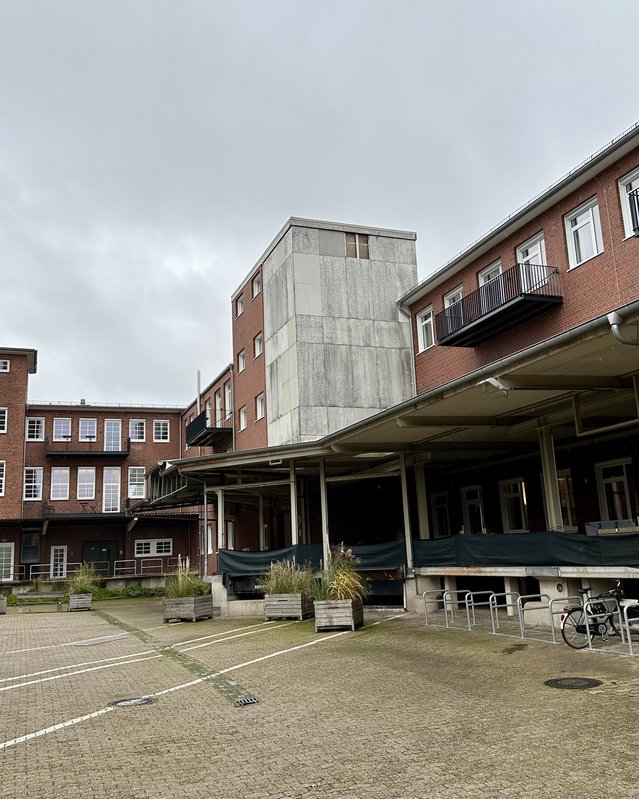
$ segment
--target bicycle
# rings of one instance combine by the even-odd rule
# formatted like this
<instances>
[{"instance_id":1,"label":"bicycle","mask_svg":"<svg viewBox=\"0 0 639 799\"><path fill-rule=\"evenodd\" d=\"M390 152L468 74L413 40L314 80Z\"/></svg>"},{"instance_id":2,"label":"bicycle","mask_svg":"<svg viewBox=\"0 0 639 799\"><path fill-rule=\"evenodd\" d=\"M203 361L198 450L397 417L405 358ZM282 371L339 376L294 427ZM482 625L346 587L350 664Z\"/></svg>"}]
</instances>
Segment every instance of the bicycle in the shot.
<instances>
[{"instance_id":1,"label":"bicycle","mask_svg":"<svg viewBox=\"0 0 639 799\"><path fill-rule=\"evenodd\" d=\"M622 603L624 596L620 581L618 579L614 588L595 596L591 596L592 586L579 590L585 604L565 607L561 619L561 633L566 645L576 649L582 649L588 646L589 638L600 637L605 642L609 636L623 636L619 626L622 615ZM633 641L639 639L639 605L631 608L628 614L629 622L636 620L634 624L630 624L630 632ZM614 602L612 608L608 607L607 601ZM587 613L585 608L587 602Z\"/></svg>"}]
</instances>

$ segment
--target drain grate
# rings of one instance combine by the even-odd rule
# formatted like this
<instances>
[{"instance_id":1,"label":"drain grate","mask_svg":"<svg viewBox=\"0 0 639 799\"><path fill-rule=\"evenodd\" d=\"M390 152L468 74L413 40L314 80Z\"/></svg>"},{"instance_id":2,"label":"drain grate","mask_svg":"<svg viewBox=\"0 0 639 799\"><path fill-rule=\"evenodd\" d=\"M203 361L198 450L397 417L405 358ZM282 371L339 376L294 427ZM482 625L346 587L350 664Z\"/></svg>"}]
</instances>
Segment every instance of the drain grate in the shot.
<instances>
[{"instance_id":1,"label":"drain grate","mask_svg":"<svg viewBox=\"0 0 639 799\"><path fill-rule=\"evenodd\" d=\"M244 698L237 699L233 702L235 707L243 707L251 705L259 704L259 700L254 697L246 697Z\"/></svg>"},{"instance_id":2,"label":"drain grate","mask_svg":"<svg viewBox=\"0 0 639 799\"><path fill-rule=\"evenodd\" d=\"M134 707L144 705L148 705L154 703L155 699L151 697L144 697L140 698L123 699L118 700L108 703L108 706L113 707Z\"/></svg>"},{"instance_id":3,"label":"drain grate","mask_svg":"<svg viewBox=\"0 0 639 799\"><path fill-rule=\"evenodd\" d=\"M564 689L585 689L597 687L602 685L602 681L597 679L581 677L565 677L546 680L544 684L550 687Z\"/></svg>"}]
</instances>

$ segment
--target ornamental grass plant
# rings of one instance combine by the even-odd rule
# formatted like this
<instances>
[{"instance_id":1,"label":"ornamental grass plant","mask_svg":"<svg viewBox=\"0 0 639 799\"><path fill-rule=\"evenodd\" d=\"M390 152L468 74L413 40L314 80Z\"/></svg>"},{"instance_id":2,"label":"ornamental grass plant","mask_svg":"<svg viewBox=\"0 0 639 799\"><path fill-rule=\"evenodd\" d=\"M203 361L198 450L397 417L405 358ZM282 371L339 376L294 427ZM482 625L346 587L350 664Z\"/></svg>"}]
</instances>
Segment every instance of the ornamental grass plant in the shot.
<instances>
[{"instance_id":1,"label":"ornamental grass plant","mask_svg":"<svg viewBox=\"0 0 639 799\"><path fill-rule=\"evenodd\" d=\"M300 594L312 597L316 580L309 565L301 566L294 561L275 561L271 563L269 570L260 577L259 583L265 595L290 594Z\"/></svg>"},{"instance_id":2,"label":"ornamental grass plant","mask_svg":"<svg viewBox=\"0 0 639 799\"><path fill-rule=\"evenodd\" d=\"M315 600L342 600L346 599L361 600L368 594L368 582L358 570L357 565L361 562L342 542L338 547L331 551L320 578L315 584L313 595Z\"/></svg>"},{"instance_id":3,"label":"ornamental grass plant","mask_svg":"<svg viewBox=\"0 0 639 799\"><path fill-rule=\"evenodd\" d=\"M83 562L72 575L68 583L68 594L72 595L83 594L93 594L99 587L100 578L93 564L91 563Z\"/></svg>"},{"instance_id":4,"label":"ornamental grass plant","mask_svg":"<svg viewBox=\"0 0 639 799\"><path fill-rule=\"evenodd\" d=\"M168 598L200 596L211 593L211 588L210 584L200 578L198 574L190 568L190 561L188 557L183 559L178 555L178 562L175 574L171 575L166 578L164 596Z\"/></svg>"}]
</instances>

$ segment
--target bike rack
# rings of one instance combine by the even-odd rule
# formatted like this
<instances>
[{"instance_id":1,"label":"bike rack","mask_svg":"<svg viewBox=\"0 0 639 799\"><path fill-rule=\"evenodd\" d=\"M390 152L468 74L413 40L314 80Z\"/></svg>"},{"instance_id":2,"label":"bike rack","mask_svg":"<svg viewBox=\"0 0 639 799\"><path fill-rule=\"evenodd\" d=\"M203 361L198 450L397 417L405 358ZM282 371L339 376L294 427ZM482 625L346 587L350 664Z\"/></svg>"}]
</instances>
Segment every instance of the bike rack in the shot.
<instances>
[{"instance_id":1,"label":"bike rack","mask_svg":"<svg viewBox=\"0 0 639 799\"><path fill-rule=\"evenodd\" d=\"M525 639L525 623L524 614L526 610L537 611L548 610L553 643L557 644L556 634L554 626L553 615L551 609L551 597L547 594L533 594L529 595L522 595L518 598L517 603L520 626L521 639ZM525 608L524 600L534 600L541 601L546 600L548 604L529 608Z\"/></svg>"},{"instance_id":2,"label":"bike rack","mask_svg":"<svg viewBox=\"0 0 639 799\"><path fill-rule=\"evenodd\" d=\"M448 616L450 610L450 618L452 623L454 623L454 606L452 600L452 596L463 595L470 593L467 589L460 589L462 590L444 591L442 599L443 600L445 619L445 624L447 628L450 626Z\"/></svg>"},{"instance_id":3,"label":"bike rack","mask_svg":"<svg viewBox=\"0 0 639 799\"><path fill-rule=\"evenodd\" d=\"M590 599L586 599L583 605L584 613L586 620L586 634L588 642L588 649L592 651L592 636L590 630L590 619L604 618L616 614L619 622L619 628L621 633L622 645L626 642L621 610L618 600L614 597L606 597L603 599L600 597L594 597ZM605 612L589 612L589 609L595 604L603 604L607 609ZM613 603L612 611L607 608L607 602ZM629 645L632 652L631 644Z\"/></svg>"},{"instance_id":4,"label":"bike rack","mask_svg":"<svg viewBox=\"0 0 639 799\"><path fill-rule=\"evenodd\" d=\"M424 606L425 623L427 627L429 624L428 615L428 611L427 602L433 602L440 603L444 602L443 589L439 589L435 590L424 591L422 594L422 598ZM432 599L428 600L426 599L427 595L433 595L437 595L435 600Z\"/></svg>"},{"instance_id":5,"label":"bike rack","mask_svg":"<svg viewBox=\"0 0 639 799\"><path fill-rule=\"evenodd\" d=\"M627 635L627 641L629 649L629 654L634 657L634 652L630 628L630 624L628 616L628 611L631 609L635 608L635 609L639 608L639 603L632 603L623 606L623 613L624 627L622 627L622 634L624 631Z\"/></svg>"},{"instance_id":6,"label":"bike rack","mask_svg":"<svg viewBox=\"0 0 639 799\"><path fill-rule=\"evenodd\" d=\"M481 591L477 592L468 592L464 598L465 604L469 631L472 631L472 627L476 625L475 607L487 606L490 607L491 598L494 593L491 591ZM480 596L488 596L488 601L476 602L474 598ZM472 625L471 622L471 612L472 614Z\"/></svg>"},{"instance_id":7,"label":"bike rack","mask_svg":"<svg viewBox=\"0 0 639 799\"><path fill-rule=\"evenodd\" d=\"M521 595L517 592L503 592L501 593L493 593L489 600L489 607L491 618L492 630L493 634L497 634L497 630L500 628L499 617L499 607L497 599L502 598L506 599L506 601L501 607L506 609L511 608L517 608L517 600ZM507 597L516 597L515 602L509 602Z\"/></svg>"}]
</instances>

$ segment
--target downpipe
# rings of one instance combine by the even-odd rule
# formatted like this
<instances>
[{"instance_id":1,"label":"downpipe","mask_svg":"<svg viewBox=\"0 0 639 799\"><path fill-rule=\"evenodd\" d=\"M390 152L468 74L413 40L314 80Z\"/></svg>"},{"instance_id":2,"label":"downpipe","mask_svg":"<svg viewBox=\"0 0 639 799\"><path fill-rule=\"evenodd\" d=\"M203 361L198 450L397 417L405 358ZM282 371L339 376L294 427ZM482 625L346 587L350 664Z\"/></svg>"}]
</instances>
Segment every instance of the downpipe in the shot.
<instances>
[{"instance_id":1,"label":"downpipe","mask_svg":"<svg viewBox=\"0 0 639 799\"><path fill-rule=\"evenodd\" d=\"M633 346L639 346L639 338L628 338L624 336L620 329L623 322L623 318L617 310L608 314L607 318L610 325L611 332L615 339L621 343L621 344Z\"/></svg>"}]
</instances>

